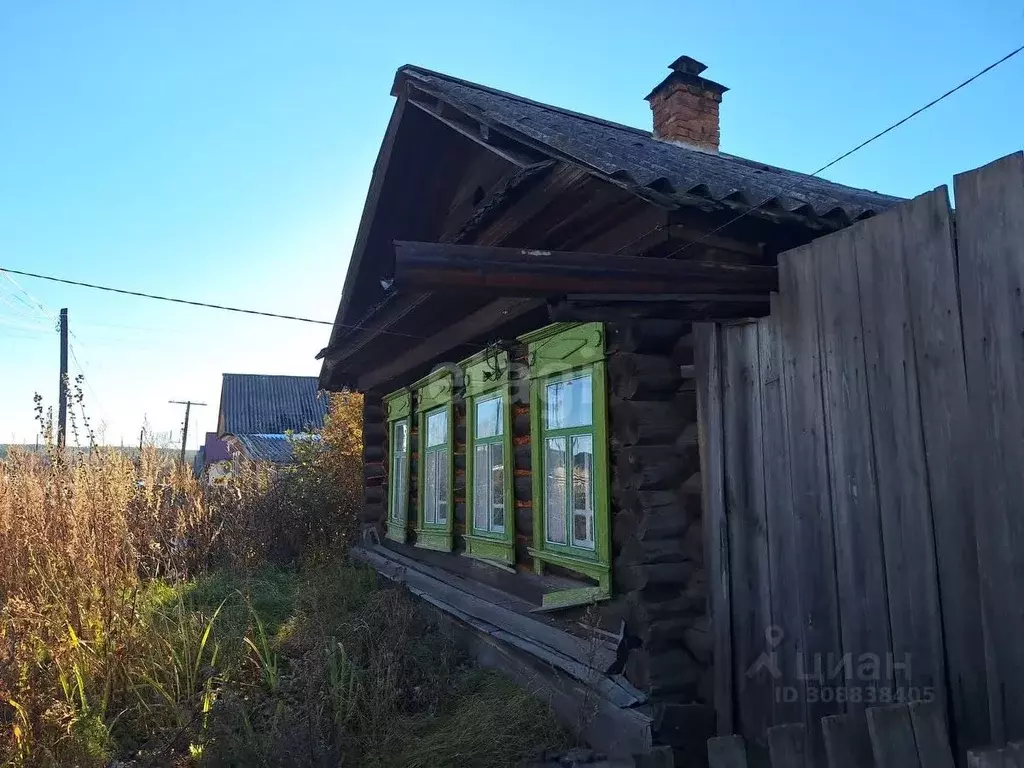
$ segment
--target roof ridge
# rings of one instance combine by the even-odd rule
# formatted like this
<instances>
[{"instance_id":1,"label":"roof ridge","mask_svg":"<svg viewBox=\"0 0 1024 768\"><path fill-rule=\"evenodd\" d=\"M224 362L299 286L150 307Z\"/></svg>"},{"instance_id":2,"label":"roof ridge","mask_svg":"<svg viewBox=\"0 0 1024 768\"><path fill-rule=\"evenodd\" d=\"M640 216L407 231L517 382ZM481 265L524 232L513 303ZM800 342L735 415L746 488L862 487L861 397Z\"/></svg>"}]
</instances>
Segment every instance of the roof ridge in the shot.
<instances>
[{"instance_id":1,"label":"roof ridge","mask_svg":"<svg viewBox=\"0 0 1024 768\"><path fill-rule=\"evenodd\" d=\"M254 377L271 378L284 378L307 379L316 379L317 377L312 375L292 374L271 374L249 373L235 373L223 372L222 376Z\"/></svg>"},{"instance_id":2,"label":"roof ridge","mask_svg":"<svg viewBox=\"0 0 1024 768\"><path fill-rule=\"evenodd\" d=\"M653 132L624 124L538 101L516 94L419 66L410 64L406 64L399 68L396 74L396 84L400 74L412 72L445 79L451 82L481 90L496 95L597 124L628 131L653 139Z\"/></svg>"}]
</instances>

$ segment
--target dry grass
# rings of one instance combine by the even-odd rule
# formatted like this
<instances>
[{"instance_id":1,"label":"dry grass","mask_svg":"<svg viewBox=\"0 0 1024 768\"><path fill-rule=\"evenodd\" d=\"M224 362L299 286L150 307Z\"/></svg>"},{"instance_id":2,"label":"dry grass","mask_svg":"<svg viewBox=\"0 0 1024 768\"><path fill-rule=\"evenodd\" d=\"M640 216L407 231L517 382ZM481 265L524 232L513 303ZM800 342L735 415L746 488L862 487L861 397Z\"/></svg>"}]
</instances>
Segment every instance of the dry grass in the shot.
<instances>
[{"instance_id":1,"label":"dry grass","mask_svg":"<svg viewBox=\"0 0 1024 768\"><path fill-rule=\"evenodd\" d=\"M300 449L298 469L272 483L270 473L253 466L231 487L206 489L152 446L133 458L114 450L40 454L12 451L0 464L0 766L75 766L254 765L511 765L536 750L564 743L565 735L538 714L538 704L502 680L467 669L445 630L401 589L379 587L374 573L343 564L344 545L351 533L361 480L357 399L337 402L322 441ZM479 717L487 730L469 727Z\"/></svg>"}]
</instances>

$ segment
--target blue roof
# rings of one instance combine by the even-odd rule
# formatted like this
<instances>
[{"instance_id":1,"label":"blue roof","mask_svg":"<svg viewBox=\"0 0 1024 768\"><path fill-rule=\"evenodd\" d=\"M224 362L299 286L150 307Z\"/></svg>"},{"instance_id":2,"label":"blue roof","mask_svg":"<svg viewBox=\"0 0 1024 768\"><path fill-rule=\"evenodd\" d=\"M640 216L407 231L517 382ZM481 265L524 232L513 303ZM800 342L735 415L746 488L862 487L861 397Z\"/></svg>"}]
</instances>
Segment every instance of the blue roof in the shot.
<instances>
[{"instance_id":1,"label":"blue roof","mask_svg":"<svg viewBox=\"0 0 1024 768\"><path fill-rule=\"evenodd\" d=\"M303 439L298 434L291 439L281 434L243 434L235 436L242 448L243 453L250 459L278 464L290 463L293 458L293 440Z\"/></svg>"},{"instance_id":2,"label":"blue roof","mask_svg":"<svg viewBox=\"0 0 1024 768\"><path fill-rule=\"evenodd\" d=\"M310 432L322 429L328 407L327 396L319 392L317 378L312 376L296 376L245 374L223 374L218 432L222 435L282 435L286 432Z\"/></svg>"}]
</instances>

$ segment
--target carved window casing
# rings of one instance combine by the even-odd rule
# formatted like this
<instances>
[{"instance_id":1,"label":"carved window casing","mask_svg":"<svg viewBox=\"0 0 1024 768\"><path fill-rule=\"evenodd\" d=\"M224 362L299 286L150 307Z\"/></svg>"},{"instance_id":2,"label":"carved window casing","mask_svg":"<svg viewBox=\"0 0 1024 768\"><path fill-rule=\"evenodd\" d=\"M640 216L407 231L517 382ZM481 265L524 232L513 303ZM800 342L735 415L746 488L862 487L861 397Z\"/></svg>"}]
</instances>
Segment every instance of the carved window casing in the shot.
<instances>
[{"instance_id":1,"label":"carved window casing","mask_svg":"<svg viewBox=\"0 0 1024 768\"><path fill-rule=\"evenodd\" d=\"M444 369L435 372L413 385L417 398L418 440L418 476L416 546L431 549L450 551L452 547L454 518L453 497L454 469L454 432L453 379L451 371Z\"/></svg>"},{"instance_id":2,"label":"carved window casing","mask_svg":"<svg viewBox=\"0 0 1024 768\"><path fill-rule=\"evenodd\" d=\"M513 456L508 353L488 350L462 362L465 379L467 443L466 460L467 513L466 552L471 556L510 565L514 563L515 511L513 488Z\"/></svg>"},{"instance_id":3,"label":"carved window casing","mask_svg":"<svg viewBox=\"0 0 1024 768\"><path fill-rule=\"evenodd\" d=\"M554 598L576 601L607 597L611 591L610 572L611 561L606 371L603 324L597 323L580 324L556 324L520 337L527 343L531 390L531 428L533 496L533 547L529 550L539 573L547 563L584 574L598 582L596 587L564 593Z\"/></svg>"},{"instance_id":4,"label":"carved window casing","mask_svg":"<svg viewBox=\"0 0 1024 768\"><path fill-rule=\"evenodd\" d=\"M404 389L387 396L384 401L387 414L388 482L386 534L388 538L405 543L407 533L410 466L411 394Z\"/></svg>"}]
</instances>

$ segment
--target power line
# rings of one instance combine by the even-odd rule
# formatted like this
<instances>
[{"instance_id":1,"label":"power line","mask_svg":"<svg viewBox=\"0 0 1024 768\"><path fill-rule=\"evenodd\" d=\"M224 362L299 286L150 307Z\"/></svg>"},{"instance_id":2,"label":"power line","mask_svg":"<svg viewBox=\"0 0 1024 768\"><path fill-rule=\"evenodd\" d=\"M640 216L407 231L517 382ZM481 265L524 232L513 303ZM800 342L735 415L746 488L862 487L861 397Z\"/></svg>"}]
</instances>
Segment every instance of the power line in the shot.
<instances>
[{"instance_id":1,"label":"power line","mask_svg":"<svg viewBox=\"0 0 1024 768\"><path fill-rule=\"evenodd\" d=\"M335 322L288 315L221 305L116 288L8 268L0 265L0 273L8 273L75 286L174 303L266 317L332 326ZM379 333L387 335L403 337L418 340L426 340L425 336L380 329ZM362 330L365 326L356 324L352 325L338 323L337 326L354 330Z\"/></svg>"},{"instance_id":2,"label":"power line","mask_svg":"<svg viewBox=\"0 0 1024 768\"><path fill-rule=\"evenodd\" d=\"M20 296L14 295L19 301L34 312L37 308L41 311L43 316L52 321L56 322L57 314L43 305L42 302L32 295L8 274L0 269L7 281L17 288L20 293L30 301L26 301Z\"/></svg>"},{"instance_id":3,"label":"power line","mask_svg":"<svg viewBox=\"0 0 1024 768\"><path fill-rule=\"evenodd\" d=\"M8 268L0 266L0 271L64 284L144 298L234 312L318 324L333 325L332 321L325 321L290 315L280 314L176 298L105 286Z\"/></svg>"},{"instance_id":4,"label":"power line","mask_svg":"<svg viewBox=\"0 0 1024 768\"><path fill-rule=\"evenodd\" d=\"M812 173L808 174L809 177L815 177L911 120L965 87L992 70L1024 51L1024 45L1022 45L960 83L946 92L865 140L851 149L841 154ZM704 241L752 213L764 205L798 188L801 182L798 181L779 192L768 197L719 226L668 254L665 258L673 257Z\"/></svg>"}]
</instances>

